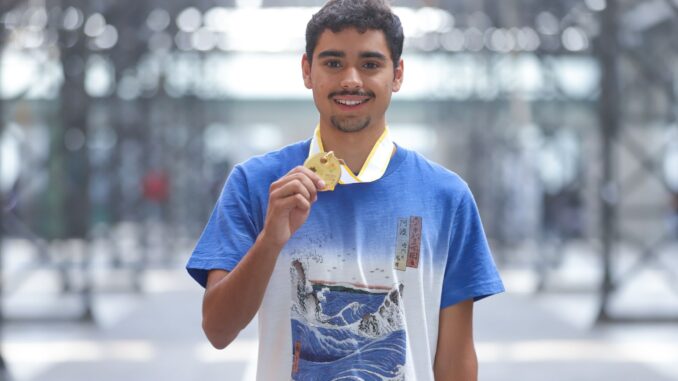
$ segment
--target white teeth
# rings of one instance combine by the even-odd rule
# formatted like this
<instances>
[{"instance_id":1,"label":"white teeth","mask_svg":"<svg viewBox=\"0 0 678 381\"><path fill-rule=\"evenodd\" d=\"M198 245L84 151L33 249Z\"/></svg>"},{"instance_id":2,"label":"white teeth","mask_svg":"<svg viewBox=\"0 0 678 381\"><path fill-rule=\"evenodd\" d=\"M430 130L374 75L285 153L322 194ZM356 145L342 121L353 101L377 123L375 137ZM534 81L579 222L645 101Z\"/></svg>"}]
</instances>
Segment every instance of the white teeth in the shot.
<instances>
[{"instance_id":1,"label":"white teeth","mask_svg":"<svg viewBox=\"0 0 678 381\"><path fill-rule=\"evenodd\" d=\"M342 100L341 100L337 99L336 102L343 105L354 106L362 103L366 101L365 100L361 101Z\"/></svg>"}]
</instances>

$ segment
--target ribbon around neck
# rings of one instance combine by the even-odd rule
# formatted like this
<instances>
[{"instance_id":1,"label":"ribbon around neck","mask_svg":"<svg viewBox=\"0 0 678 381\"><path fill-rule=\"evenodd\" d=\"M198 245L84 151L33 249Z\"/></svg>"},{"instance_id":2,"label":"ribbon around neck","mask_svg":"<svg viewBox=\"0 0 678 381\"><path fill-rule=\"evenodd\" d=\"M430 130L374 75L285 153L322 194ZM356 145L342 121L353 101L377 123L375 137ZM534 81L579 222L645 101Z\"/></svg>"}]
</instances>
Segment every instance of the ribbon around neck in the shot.
<instances>
[{"instance_id":1,"label":"ribbon around neck","mask_svg":"<svg viewBox=\"0 0 678 381\"><path fill-rule=\"evenodd\" d=\"M338 184L349 184L373 182L381 178L385 172L392 156L395 145L391 139L388 127L386 127L384 131L375 144L358 174L354 174L350 168L344 164L341 165L341 176ZM311 143L309 153L309 157L320 152L325 152L322 143L319 125L315 130Z\"/></svg>"}]
</instances>

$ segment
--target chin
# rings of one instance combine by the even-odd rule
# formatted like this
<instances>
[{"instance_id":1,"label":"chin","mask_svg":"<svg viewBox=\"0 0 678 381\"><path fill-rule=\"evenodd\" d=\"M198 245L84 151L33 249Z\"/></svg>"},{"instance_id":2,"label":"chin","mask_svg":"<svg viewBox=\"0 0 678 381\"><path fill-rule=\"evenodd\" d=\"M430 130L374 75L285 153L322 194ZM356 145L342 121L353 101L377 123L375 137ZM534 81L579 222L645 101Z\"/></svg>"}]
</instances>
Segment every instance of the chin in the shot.
<instances>
[{"instance_id":1,"label":"chin","mask_svg":"<svg viewBox=\"0 0 678 381\"><path fill-rule=\"evenodd\" d=\"M333 127L342 132L351 133L359 132L365 129L370 125L371 121L370 117L359 119L350 119L335 117L331 117L331 123Z\"/></svg>"}]
</instances>

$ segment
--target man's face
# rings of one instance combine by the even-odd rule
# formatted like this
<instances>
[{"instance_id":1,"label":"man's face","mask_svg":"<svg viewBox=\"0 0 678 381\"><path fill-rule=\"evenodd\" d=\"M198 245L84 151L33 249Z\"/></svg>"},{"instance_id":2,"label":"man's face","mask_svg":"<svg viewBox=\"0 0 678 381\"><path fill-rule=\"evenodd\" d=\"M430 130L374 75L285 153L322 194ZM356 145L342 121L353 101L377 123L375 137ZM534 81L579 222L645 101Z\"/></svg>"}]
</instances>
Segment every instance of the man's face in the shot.
<instances>
[{"instance_id":1,"label":"man's face","mask_svg":"<svg viewBox=\"0 0 678 381\"><path fill-rule=\"evenodd\" d=\"M392 92L399 91L403 75L403 64L401 59L395 71L384 33L379 30L367 30L361 34L354 28L347 28L337 33L327 29L320 35L313 54L312 66L305 54L302 60L302 69L306 87L313 90L314 101L320 113L321 122L327 123L342 132L356 132L374 124L385 124L385 113L390 101Z\"/></svg>"}]
</instances>

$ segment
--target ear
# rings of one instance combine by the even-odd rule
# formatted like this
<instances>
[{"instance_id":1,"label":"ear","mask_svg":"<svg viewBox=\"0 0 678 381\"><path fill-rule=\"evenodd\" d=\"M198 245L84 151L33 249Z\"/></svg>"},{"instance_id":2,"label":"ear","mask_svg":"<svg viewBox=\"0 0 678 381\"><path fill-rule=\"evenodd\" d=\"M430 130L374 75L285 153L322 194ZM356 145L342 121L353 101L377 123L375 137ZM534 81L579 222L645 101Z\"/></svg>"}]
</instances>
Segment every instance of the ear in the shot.
<instances>
[{"instance_id":1,"label":"ear","mask_svg":"<svg viewBox=\"0 0 678 381\"><path fill-rule=\"evenodd\" d=\"M310 63L306 54L303 54L302 59L302 74L304 82L305 87L309 89L312 89L311 73L311 63Z\"/></svg>"},{"instance_id":2,"label":"ear","mask_svg":"<svg viewBox=\"0 0 678 381\"><path fill-rule=\"evenodd\" d=\"M403 79L404 75L404 63L403 59L400 59L400 60L394 71L394 78L393 82L392 91L395 92L399 91L402 84Z\"/></svg>"}]
</instances>

